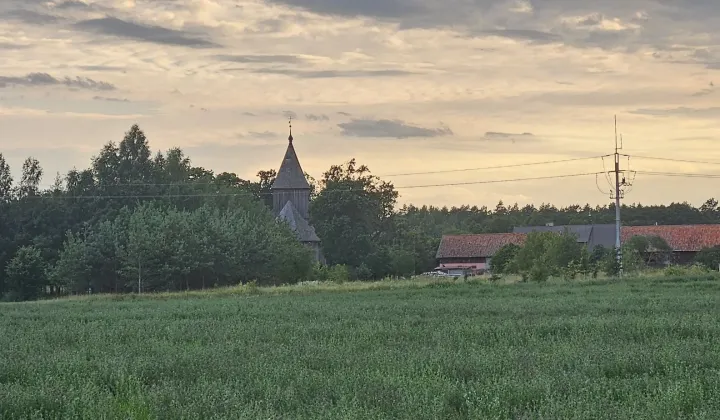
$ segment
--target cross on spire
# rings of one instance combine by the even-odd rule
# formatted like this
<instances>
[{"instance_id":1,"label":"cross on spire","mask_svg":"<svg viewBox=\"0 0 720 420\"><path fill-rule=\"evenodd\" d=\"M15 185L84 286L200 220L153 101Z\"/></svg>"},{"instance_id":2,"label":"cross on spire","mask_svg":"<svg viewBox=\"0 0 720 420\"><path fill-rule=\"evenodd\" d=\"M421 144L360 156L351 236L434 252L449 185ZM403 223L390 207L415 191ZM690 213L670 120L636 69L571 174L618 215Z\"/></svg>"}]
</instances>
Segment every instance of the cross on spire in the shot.
<instances>
[{"instance_id":1,"label":"cross on spire","mask_svg":"<svg viewBox=\"0 0 720 420\"><path fill-rule=\"evenodd\" d=\"M292 144L293 140L292 131L292 116L290 116L289 119L289 129L290 133L288 139L290 144Z\"/></svg>"}]
</instances>

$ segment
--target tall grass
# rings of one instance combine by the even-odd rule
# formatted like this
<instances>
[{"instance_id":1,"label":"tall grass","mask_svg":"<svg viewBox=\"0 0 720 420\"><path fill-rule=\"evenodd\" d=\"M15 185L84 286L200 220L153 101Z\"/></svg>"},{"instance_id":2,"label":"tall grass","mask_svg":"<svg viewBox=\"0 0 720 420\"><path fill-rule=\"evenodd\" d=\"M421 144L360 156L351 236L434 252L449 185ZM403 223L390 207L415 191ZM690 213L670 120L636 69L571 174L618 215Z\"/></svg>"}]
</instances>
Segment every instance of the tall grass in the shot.
<instances>
[{"instance_id":1,"label":"tall grass","mask_svg":"<svg viewBox=\"0 0 720 420\"><path fill-rule=\"evenodd\" d=\"M630 418L637 419L720 418L720 282L706 278L659 277L652 279L618 281L602 280L575 283L509 284L422 279L417 281L304 285L269 289L245 287L215 291L133 297L98 296L49 302L0 305L0 419L236 419L240 418L345 419L382 419Z\"/></svg>"}]
</instances>

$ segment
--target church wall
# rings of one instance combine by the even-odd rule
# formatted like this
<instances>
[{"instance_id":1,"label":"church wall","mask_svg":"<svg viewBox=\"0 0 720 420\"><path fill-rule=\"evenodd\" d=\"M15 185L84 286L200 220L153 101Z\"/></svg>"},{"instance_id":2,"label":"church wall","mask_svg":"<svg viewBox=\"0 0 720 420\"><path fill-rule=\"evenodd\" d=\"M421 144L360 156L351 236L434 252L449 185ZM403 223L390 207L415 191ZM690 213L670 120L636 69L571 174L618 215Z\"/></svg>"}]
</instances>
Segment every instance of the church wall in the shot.
<instances>
[{"instance_id":1,"label":"church wall","mask_svg":"<svg viewBox=\"0 0 720 420\"><path fill-rule=\"evenodd\" d=\"M309 248L312 252L314 262L316 263L325 264L324 256L323 256L321 248L319 243L313 242L303 242L303 244Z\"/></svg>"},{"instance_id":2,"label":"church wall","mask_svg":"<svg viewBox=\"0 0 720 420\"><path fill-rule=\"evenodd\" d=\"M280 213L287 202L290 200L304 219L309 220L309 198L310 194L309 190L275 190L273 193L273 211L276 216Z\"/></svg>"}]
</instances>

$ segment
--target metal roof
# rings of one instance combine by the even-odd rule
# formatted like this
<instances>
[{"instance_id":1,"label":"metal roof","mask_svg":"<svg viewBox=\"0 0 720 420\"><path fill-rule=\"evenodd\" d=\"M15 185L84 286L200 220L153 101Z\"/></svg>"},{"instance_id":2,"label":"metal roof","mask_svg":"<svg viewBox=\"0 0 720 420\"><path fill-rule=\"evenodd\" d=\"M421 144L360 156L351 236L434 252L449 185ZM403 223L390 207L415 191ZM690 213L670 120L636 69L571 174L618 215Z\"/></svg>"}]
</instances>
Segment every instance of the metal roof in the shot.
<instances>
[{"instance_id":1,"label":"metal roof","mask_svg":"<svg viewBox=\"0 0 720 420\"><path fill-rule=\"evenodd\" d=\"M309 190L311 188L305 176L291 140L290 139L284 158L282 162L276 178L272 186L272 189L305 189Z\"/></svg>"},{"instance_id":2,"label":"metal roof","mask_svg":"<svg viewBox=\"0 0 720 420\"><path fill-rule=\"evenodd\" d=\"M278 218L287 222L290 226L292 230L296 232L298 239L302 242L321 242L314 229L306 219L304 219L292 202L288 201L279 214Z\"/></svg>"}]
</instances>

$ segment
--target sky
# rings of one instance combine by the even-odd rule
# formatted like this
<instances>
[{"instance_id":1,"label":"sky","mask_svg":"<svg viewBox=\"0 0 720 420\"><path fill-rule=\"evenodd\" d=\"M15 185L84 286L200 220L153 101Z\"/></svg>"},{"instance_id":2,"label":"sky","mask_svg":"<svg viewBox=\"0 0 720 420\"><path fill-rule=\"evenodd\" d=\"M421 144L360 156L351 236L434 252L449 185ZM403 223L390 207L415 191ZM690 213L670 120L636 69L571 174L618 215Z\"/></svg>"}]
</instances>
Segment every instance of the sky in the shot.
<instances>
[{"instance_id":1,"label":"sky","mask_svg":"<svg viewBox=\"0 0 720 420\"><path fill-rule=\"evenodd\" d=\"M401 203L494 206L500 199L506 203L603 204L610 202L605 176L589 175L507 182L501 181L610 171L613 161L607 157L551 164L407 176L399 174L491 167L599 156L614 153L614 115L623 138L623 167L638 171L625 200L645 204L689 201L697 206L715 194L718 179L656 176L641 172L720 174L720 120L720 3L715 0L145 0L0 0L0 149L17 175L26 156L39 158L46 174L43 183L52 184L56 173L90 166L91 158L109 141L119 142L134 123L145 132L154 151L182 147L195 165L252 179L259 170L278 169L287 144L288 117L293 116L294 144L304 169L317 179L332 165L355 159L398 187ZM702 164L648 159L650 157L711 162Z\"/></svg>"}]
</instances>

